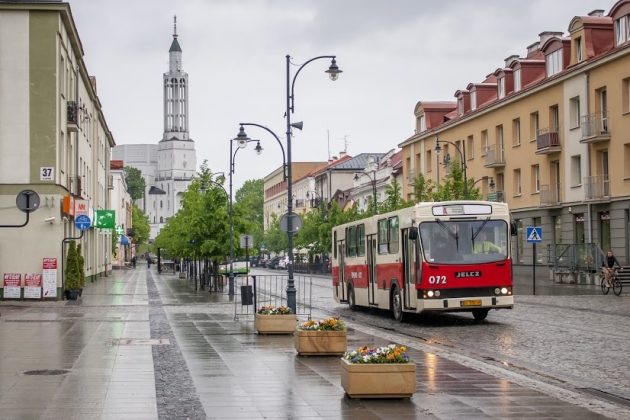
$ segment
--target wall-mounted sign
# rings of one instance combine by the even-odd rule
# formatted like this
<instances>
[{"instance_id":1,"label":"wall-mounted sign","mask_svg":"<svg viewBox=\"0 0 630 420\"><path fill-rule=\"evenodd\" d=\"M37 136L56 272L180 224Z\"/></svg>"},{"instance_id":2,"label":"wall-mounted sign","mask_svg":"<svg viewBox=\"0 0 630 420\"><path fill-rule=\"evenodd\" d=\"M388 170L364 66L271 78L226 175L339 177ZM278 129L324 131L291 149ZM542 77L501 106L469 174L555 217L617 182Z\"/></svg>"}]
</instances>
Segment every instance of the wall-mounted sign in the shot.
<instances>
[{"instance_id":1,"label":"wall-mounted sign","mask_svg":"<svg viewBox=\"0 0 630 420\"><path fill-rule=\"evenodd\" d=\"M115 229L115 210L96 210L95 223L96 228L102 228Z\"/></svg>"},{"instance_id":2,"label":"wall-mounted sign","mask_svg":"<svg viewBox=\"0 0 630 420\"><path fill-rule=\"evenodd\" d=\"M42 295L42 274L25 274L24 299L41 299Z\"/></svg>"},{"instance_id":3,"label":"wall-mounted sign","mask_svg":"<svg viewBox=\"0 0 630 420\"><path fill-rule=\"evenodd\" d=\"M54 167L40 167L40 181L54 181Z\"/></svg>"},{"instance_id":4,"label":"wall-mounted sign","mask_svg":"<svg viewBox=\"0 0 630 420\"><path fill-rule=\"evenodd\" d=\"M75 209L74 212L75 217L80 215L84 215L90 217L92 216L92 213L90 213L89 208L89 204L88 200L79 199L75 199L74 202Z\"/></svg>"},{"instance_id":5,"label":"wall-mounted sign","mask_svg":"<svg viewBox=\"0 0 630 420\"><path fill-rule=\"evenodd\" d=\"M17 299L21 298L21 273L4 273L3 281L4 293L3 295L5 299Z\"/></svg>"}]
</instances>

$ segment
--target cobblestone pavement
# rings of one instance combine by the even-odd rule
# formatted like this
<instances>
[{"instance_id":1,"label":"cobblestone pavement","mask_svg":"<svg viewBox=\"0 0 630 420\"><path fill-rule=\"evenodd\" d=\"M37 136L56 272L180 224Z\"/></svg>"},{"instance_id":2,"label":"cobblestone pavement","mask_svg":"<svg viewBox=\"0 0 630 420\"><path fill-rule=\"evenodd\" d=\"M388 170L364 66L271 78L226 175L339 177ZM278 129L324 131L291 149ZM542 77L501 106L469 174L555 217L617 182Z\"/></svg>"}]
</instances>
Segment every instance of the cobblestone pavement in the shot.
<instances>
[{"instance_id":1,"label":"cobblestone pavement","mask_svg":"<svg viewBox=\"0 0 630 420\"><path fill-rule=\"evenodd\" d=\"M514 369L499 356L511 348L516 362L524 351L537 352L530 362L537 368L549 346L533 344L526 350L509 334L537 334L517 325L527 324L527 304L535 313L547 311L559 319L549 324L557 329L566 303L522 300L523 320L516 310L497 313L486 324L475 324L465 315L413 320L410 324L393 324L386 316L365 311L351 313L344 305L335 305L326 293L325 280L312 289L319 289L314 316L330 312L340 313L349 321L349 346L384 345L393 342L407 344L417 368L417 391L411 399L388 401L347 399L340 385L339 362L335 357L296 357L291 336L262 336L255 333L251 315L234 321L235 302L225 294L193 290L189 281L150 272L145 267L116 273L87 286L79 302L1 302L0 313L0 419L43 418L111 419L224 418L331 418L383 419L396 418L552 418L589 419L630 417L628 406L580 392L555 378L548 379L523 368ZM67 370L55 375L25 375L25 370ZM484 345L495 349L490 361L481 356ZM593 302L593 310L616 313L613 307L601 309ZM581 321L580 311L567 315ZM582 310L588 322L592 312ZM530 324L540 329L540 320Z\"/></svg>"}]
</instances>

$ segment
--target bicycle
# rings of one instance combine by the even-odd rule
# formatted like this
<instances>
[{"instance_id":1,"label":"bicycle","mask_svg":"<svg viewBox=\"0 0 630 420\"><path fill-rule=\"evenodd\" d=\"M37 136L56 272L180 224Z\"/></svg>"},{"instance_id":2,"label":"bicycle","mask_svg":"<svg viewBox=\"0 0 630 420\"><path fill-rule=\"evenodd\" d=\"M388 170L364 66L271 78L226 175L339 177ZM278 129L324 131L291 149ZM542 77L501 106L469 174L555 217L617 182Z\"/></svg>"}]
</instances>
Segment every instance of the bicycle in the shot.
<instances>
[{"instance_id":1,"label":"bicycle","mask_svg":"<svg viewBox=\"0 0 630 420\"><path fill-rule=\"evenodd\" d=\"M605 276L602 276L602 278L600 286L603 294L607 296L612 286L613 292L617 297L621 294L622 290L622 284L618 277L618 269L613 267L613 272L609 280L610 286L607 282Z\"/></svg>"}]
</instances>

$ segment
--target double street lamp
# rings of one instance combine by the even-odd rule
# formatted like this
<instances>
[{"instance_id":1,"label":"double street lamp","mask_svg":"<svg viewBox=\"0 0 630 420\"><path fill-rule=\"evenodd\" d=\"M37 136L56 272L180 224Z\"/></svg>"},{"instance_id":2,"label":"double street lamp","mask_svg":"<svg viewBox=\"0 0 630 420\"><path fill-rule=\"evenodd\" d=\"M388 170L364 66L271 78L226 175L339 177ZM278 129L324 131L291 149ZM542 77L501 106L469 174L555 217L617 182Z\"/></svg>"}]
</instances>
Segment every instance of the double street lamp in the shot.
<instances>
[{"instance_id":1,"label":"double street lamp","mask_svg":"<svg viewBox=\"0 0 630 420\"><path fill-rule=\"evenodd\" d=\"M435 152L439 155L442 149L439 143L446 143L452 145L458 152L460 156L463 173L464 181L464 199L468 199L468 190L467 173L465 144L466 143L462 142L463 149L463 153L457 145L451 141L439 140L439 138L436 134L435 148ZM450 156L446 155L445 158L445 163L449 163Z\"/></svg>"},{"instance_id":2,"label":"double street lamp","mask_svg":"<svg viewBox=\"0 0 630 420\"><path fill-rule=\"evenodd\" d=\"M230 246L230 264L228 290L229 296L235 295L233 263L234 257L234 235L233 212L233 176L235 169L235 159L237 152L241 149L246 147L249 142L256 142L257 144L254 150L255 150L257 154L261 154L263 149L260 144L260 140L244 139L239 139L238 136L234 139L230 139L230 155L229 178L229 206L228 213L230 229L230 234L229 238ZM233 149L233 143L237 140L237 147L235 151ZM241 131L244 132L243 127L241 127Z\"/></svg>"}]
</instances>

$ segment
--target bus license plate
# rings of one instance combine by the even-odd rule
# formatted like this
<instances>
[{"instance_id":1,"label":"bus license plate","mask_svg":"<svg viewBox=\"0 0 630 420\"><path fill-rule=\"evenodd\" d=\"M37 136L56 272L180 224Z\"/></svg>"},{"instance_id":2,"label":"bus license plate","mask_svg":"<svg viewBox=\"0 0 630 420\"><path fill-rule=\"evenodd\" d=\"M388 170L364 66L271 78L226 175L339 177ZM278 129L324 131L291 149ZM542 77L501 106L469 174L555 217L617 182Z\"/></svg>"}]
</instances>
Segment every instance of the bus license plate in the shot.
<instances>
[{"instance_id":1,"label":"bus license plate","mask_svg":"<svg viewBox=\"0 0 630 420\"><path fill-rule=\"evenodd\" d=\"M467 307L470 306L481 306L482 304L482 300L478 299L476 300L464 300L461 302L461 306Z\"/></svg>"}]
</instances>

